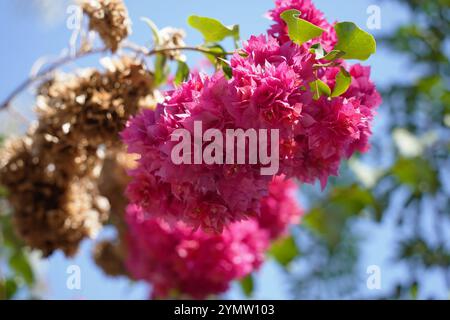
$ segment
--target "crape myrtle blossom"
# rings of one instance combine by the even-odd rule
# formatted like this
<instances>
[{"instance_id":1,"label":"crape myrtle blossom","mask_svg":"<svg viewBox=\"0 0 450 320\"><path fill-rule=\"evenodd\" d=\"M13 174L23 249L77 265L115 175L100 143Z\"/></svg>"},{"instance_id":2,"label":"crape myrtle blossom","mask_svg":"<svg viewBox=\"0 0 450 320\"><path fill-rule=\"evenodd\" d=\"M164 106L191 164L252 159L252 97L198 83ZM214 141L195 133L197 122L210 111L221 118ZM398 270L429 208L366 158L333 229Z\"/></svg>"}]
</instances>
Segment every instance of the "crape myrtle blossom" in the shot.
<instances>
[{"instance_id":1,"label":"crape myrtle blossom","mask_svg":"<svg viewBox=\"0 0 450 320\"><path fill-rule=\"evenodd\" d=\"M200 229L193 231L191 227L182 222L170 224L159 218L149 218L139 205L130 205L127 210L126 218L129 228L127 238L128 255L125 263L130 273L135 279L149 282L153 287L153 298L163 298L186 297L198 299L202 299L212 294L224 293L229 287L231 281L242 278L259 268L263 261L265 252L269 245L269 241L276 239L285 234L289 225L299 222L302 212L295 198L296 185L291 181L284 180L283 176L279 177L270 184L269 195L261 200L261 215L257 218L233 223L224 228L221 234L204 232Z\"/></svg>"},{"instance_id":2,"label":"crape myrtle blossom","mask_svg":"<svg viewBox=\"0 0 450 320\"><path fill-rule=\"evenodd\" d=\"M192 75L189 81L167 94L166 100L153 111L147 110L131 120L122 136L130 152L140 154L139 166L130 173L133 179L128 189L129 198L151 216L162 218L169 222L182 221L195 228L200 227L207 231L219 232L230 223L259 215L261 211L261 199L268 195L268 187L275 175L285 175L288 179L297 178L300 182L313 183L318 180L324 188L330 175L338 175L340 163L357 152L365 152L369 149L370 126L375 110L382 100L370 78L370 69L359 65L348 66L341 60L334 61L337 66L327 66L309 50L311 45L318 42L328 51L334 47L337 41L333 26L326 21L322 13L315 8L309 0L285 0L276 2L276 8L269 13L274 22L267 35L252 36L231 59L232 78L228 79L219 71L210 77L199 74ZM176 164L171 161L171 152L179 141L172 141L174 130L185 129L193 136L196 122L201 122L203 132L209 129L218 129L224 132L228 129L258 130L265 129L278 131L279 171L272 176L260 175L261 163L232 165L226 164ZM302 13L300 17L326 30L322 36L299 46L289 40L285 23L279 15L287 9L297 9ZM352 77L351 87L342 96L332 98L325 96L315 99L310 89L311 83L318 79L323 81L333 90L337 73L344 67ZM210 144L203 142L202 150L207 149ZM247 152L246 159L252 155Z\"/></svg>"},{"instance_id":3,"label":"crape myrtle blossom","mask_svg":"<svg viewBox=\"0 0 450 320\"><path fill-rule=\"evenodd\" d=\"M256 221L244 221L230 224L221 234L206 233L200 230L192 231L192 228L181 222L170 225L165 221L158 218L147 219L140 207L131 204L127 211L127 221L129 226L127 267L133 277L151 283L153 287L153 298L167 298L181 294L196 299L203 299L212 294L217 294L227 290L231 281L244 277L260 266L264 259L264 252L268 245L268 234L258 227Z\"/></svg>"},{"instance_id":4,"label":"crape myrtle blossom","mask_svg":"<svg viewBox=\"0 0 450 320\"><path fill-rule=\"evenodd\" d=\"M210 77L194 74L190 80L171 93L165 103L158 106L156 110L147 110L130 121L129 127L121 134L130 152L141 155L138 167L130 172L132 179L127 191L130 201L139 205L151 215L165 218L172 221L182 220L194 227L201 227L205 230L220 232L225 225L255 215L260 211L260 199L267 194L268 185L273 177L260 175L260 165L241 165L215 164L189 165L185 164L177 165L171 161L171 152L177 142L171 140L172 133L177 129L183 128L194 134L194 122L202 122L203 132L210 128L219 129L232 128L234 121L225 108L236 100L235 94L230 88L230 84L221 73Z\"/></svg>"}]
</instances>

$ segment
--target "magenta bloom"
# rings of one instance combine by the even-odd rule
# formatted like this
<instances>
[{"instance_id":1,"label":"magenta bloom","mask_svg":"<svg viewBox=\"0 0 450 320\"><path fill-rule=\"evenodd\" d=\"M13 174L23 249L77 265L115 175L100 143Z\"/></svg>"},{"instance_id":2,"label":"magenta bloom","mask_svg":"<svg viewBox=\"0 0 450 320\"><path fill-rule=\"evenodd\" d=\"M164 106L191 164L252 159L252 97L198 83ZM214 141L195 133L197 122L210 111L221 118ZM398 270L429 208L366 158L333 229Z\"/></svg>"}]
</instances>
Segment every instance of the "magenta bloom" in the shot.
<instances>
[{"instance_id":1,"label":"magenta bloom","mask_svg":"<svg viewBox=\"0 0 450 320\"><path fill-rule=\"evenodd\" d=\"M149 217L138 205L129 205L126 214L126 220L129 228L127 237L128 253L126 264L129 271L135 279L146 281L153 285L153 298L169 298L176 294L181 296L199 299L205 298L209 295L222 293L226 291L232 281L245 277L257 269L263 262L265 252L269 245L269 240L274 240L285 235L289 225L299 222L302 212L295 198L296 185L291 181L286 180L282 177L278 177L270 184L269 195L261 201L261 213L259 217L245 221L233 223L224 228L221 234L207 233L201 230L193 231L191 227L181 222L170 224L161 219Z\"/></svg>"},{"instance_id":2,"label":"magenta bloom","mask_svg":"<svg viewBox=\"0 0 450 320\"><path fill-rule=\"evenodd\" d=\"M260 215L257 219L259 227L267 231L271 240L273 240L286 235L289 226L295 224L299 224L303 211L296 199L297 186L293 181L284 179L284 177L276 177L269 186L269 195L261 201L261 211Z\"/></svg>"},{"instance_id":3,"label":"magenta bloom","mask_svg":"<svg viewBox=\"0 0 450 320\"><path fill-rule=\"evenodd\" d=\"M232 86L236 91L239 98L239 103L229 105L227 109L233 117L236 125L243 128L264 128L279 129L281 137L285 138L292 135L292 124L298 122L304 105L312 102L312 94L301 89L314 79L313 73L314 55L291 43L280 45L273 37L264 35L257 37L251 37L249 41L245 43L243 50L249 56L243 57L238 54L234 55L231 61L233 72Z\"/></svg>"},{"instance_id":4,"label":"magenta bloom","mask_svg":"<svg viewBox=\"0 0 450 320\"><path fill-rule=\"evenodd\" d=\"M324 188L329 177L338 175L341 161L350 157L356 152L366 152L369 148L371 125L376 109L381 104L381 98L370 78L370 68L359 65L347 66L342 60L335 61L339 66L324 66L309 49L312 43L319 42L329 51L336 45L336 36L333 28L309 0L277 0L275 9L269 13L274 22L267 35L253 36L245 43L241 52L234 54L230 62L233 77L229 80L219 71L210 77L197 73L175 90L168 92L165 102L159 105L155 111L147 110L132 119L122 136L130 152L140 154L139 166L129 173L133 179L127 191L130 201L140 206L149 216L162 218L171 223L181 221L194 228L199 227L208 232L221 232L228 224L247 219L257 217L261 214L261 200L269 194L269 187L275 176L284 175L288 179L296 178L302 183L312 183L319 181ZM261 175L262 163L230 164L195 164L195 145L192 141L187 157L191 163L174 164L171 154L178 142L171 141L177 129L185 129L192 138L195 132L195 124L201 122L201 132L216 128L224 136L227 129L277 130L280 140L270 143L269 148L279 143L278 171L269 177ZM326 30L321 37L299 46L289 41L285 23L280 18L280 14L289 8L301 11L301 17ZM320 79L333 90L340 67L345 67L353 79L349 90L340 97L322 97L314 101L310 86L313 81ZM245 161L256 151L245 150ZM201 141L200 154L209 144ZM226 147L221 145L222 154L227 154Z\"/></svg>"},{"instance_id":5,"label":"magenta bloom","mask_svg":"<svg viewBox=\"0 0 450 320\"><path fill-rule=\"evenodd\" d=\"M235 127L235 122L226 109L233 105L237 98L228 81L219 73L210 78L202 75L194 76L186 83L176 90L170 93L165 103L158 106L155 111L147 110L130 121L129 125L122 135L124 141L128 146L129 152L140 154L139 166L129 173L133 179L128 188L127 193L131 202L137 204L150 214L171 221L182 220L195 228L200 227L211 232L220 232L226 224L259 214L260 201L268 192L268 183L272 180L272 176L261 176L259 165L193 164L174 164L171 158L171 150L178 142L171 142L171 136L176 129L184 128L194 137L194 121L201 121L203 132L211 128L222 130Z\"/></svg>"},{"instance_id":6,"label":"magenta bloom","mask_svg":"<svg viewBox=\"0 0 450 320\"><path fill-rule=\"evenodd\" d=\"M208 295L223 293L228 289L231 281L244 277L259 267L264 260L264 252L268 246L268 233L258 227L257 221L248 221L231 224L220 235L207 233L200 230L194 231L181 222L174 225L170 225L162 220L158 219L149 219L137 205L129 205L127 212L127 222L129 227L127 267L134 278L147 281L153 285L153 298L169 298L177 295L198 299L205 299Z\"/></svg>"}]
</instances>

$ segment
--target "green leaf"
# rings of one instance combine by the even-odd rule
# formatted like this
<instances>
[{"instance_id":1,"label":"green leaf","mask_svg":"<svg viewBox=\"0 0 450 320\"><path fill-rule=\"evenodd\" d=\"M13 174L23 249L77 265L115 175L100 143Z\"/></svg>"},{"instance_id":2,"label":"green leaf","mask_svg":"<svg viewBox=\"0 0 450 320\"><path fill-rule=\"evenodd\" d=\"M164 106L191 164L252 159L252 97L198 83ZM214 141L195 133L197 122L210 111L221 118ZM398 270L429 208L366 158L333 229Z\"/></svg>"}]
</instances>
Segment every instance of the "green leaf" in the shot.
<instances>
[{"instance_id":1,"label":"green leaf","mask_svg":"<svg viewBox=\"0 0 450 320\"><path fill-rule=\"evenodd\" d=\"M8 196L8 191L4 186L0 185L0 198L4 198Z\"/></svg>"},{"instance_id":2,"label":"green leaf","mask_svg":"<svg viewBox=\"0 0 450 320\"><path fill-rule=\"evenodd\" d=\"M435 193L439 189L440 185L438 173L432 165L426 159L420 158L400 158L392 169L392 173L397 179L401 183L411 187L414 192L419 193Z\"/></svg>"},{"instance_id":3,"label":"green leaf","mask_svg":"<svg viewBox=\"0 0 450 320\"><path fill-rule=\"evenodd\" d=\"M228 37L232 37L236 42L240 40L239 31L239 25L227 26L223 25L220 21L212 18L204 17L193 15L188 18L188 24L195 29L202 33L203 37L206 42L218 42Z\"/></svg>"},{"instance_id":4,"label":"green leaf","mask_svg":"<svg viewBox=\"0 0 450 320\"><path fill-rule=\"evenodd\" d=\"M301 14L299 10L291 9L283 12L280 17L285 21L288 27L288 34L290 39L296 44L301 45L310 40L321 36L324 30L309 22L303 19L299 18L300 14Z\"/></svg>"},{"instance_id":5,"label":"green leaf","mask_svg":"<svg viewBox=\"0 0 450 320\"><path fill-rule=\"evenodd\" d=\"M284 238L279 240L273 243L269 251L269 255L275 258L276 261L285 267L289 265L299 254L299 251L296 244L295 239L291 236Z\"/></svg>"},{"instance_id":6,"label":"green leaf","mask_svg":"<svg viewBox=\"0 0 450 320\"><path fill-rule=\"evenodd\" d=\"M328 97L331 95L331 90L327 84L322 81L318 79L318 80L315 81L310 83L310 86L311 90L314 94L313 98L314 100L318 100L320 97L324 95Z\"/></svg>"},{"instance_id":7,"label":"green leaf","mask_svg":"<svg viewBox=\"0 0 450 320\"><path fill-rule=\"evenodd\" d=\"M34 281L34 274L31 266L25 254L21 251L17 251L10 257L9 264L12 269L19 275L22 277L27 285L32 285Z\"/></svg>"},{"instance_id":8,"label":"green leaf","mask_svg":"<svg viewBox=\"0 0 450 320\"><path fill-rule=\"evenodd\" d=\"M159 30L155 23L151 20L148 18L143 17L143 18L140 19L147 24L151 30L152 31L155 47L159 46L161 43L160 37L159 34Z\"/></svg>"},{"instance_id":9,"label":"green leaf","mask_svg":"<svg viewBox=\"0 0 450 320\"><path fill-rule=\"evenodd\" d=\"M311 46L310 51L311 53L315 54L317 60L324 59L330 61L334 61L334 60L342 58L345 54L345 52L338 50L333 50L329 52L326 52L322 45L318 43Z\"/></svg>"},{"instance_id":10,"label":"green leaf","mask_svg":"<svg viewBox=\"0 0 450 320\"><path fill-rule=\"evenodd\" d=\"M183 61L178 61L178 68L175 76L174 83L177 85L179 85L188 79L190 73L189 66Z\"/></svg>"},{"instance_id":11,"label":"green leaf","mask_svg":"<svg viewBox=\"0 0 450 320\"><path fill-rule=\"evenodd\" d=\"M377 201L369 190L363 188L356 184L348 186L342 187L336 187L331 193L328 201L332 206L331 211L341 211L344 215L349 216L354 216L359 214L365 209L369 207L373 207L377 205Z\"/></svg>"},{"instance_id":12,"label":"green leaf","mask_svg":"<svg viewBox=\"0 0 450 320\"><path fill-rule=\"evenodd\" d=\"M343 68L342 67L336 77L336 81L335 86L331 95L331 97L338 97L345 93L347 91L351 84L352 79L350 74Z\"/></svg>"},{"instance_id":13,"label":"green leaf","mask_svg":"<svg viewBox=\"0 0 450 320\"><path fill-rule=\"evenodd\" d=\"M361 29L355 24L351 22L342 22L336 24L335 28L338 38L338 42L335 49L345 52L344 59L350 59L367 60L370 56L376 52L376 42L373 36L365 31Z\"/></svg>"},{"instance_id":14,"label":"green leaf","mask_svg":"<svg viewBox=\"0 0 450 320\"><path fill-rule=\"evenodd\" d=\"M206 58L214 65L216 65L217 61L217 57L221 56L225 56L225 50L221 45L217 44L211 44L213 45L204 46L204 48L205 48L211 52L211 54L207 53L205 53Z\"/></svg>"},{"instance_id":15,"label":"green leaf","mask_svg":"<svg viewBox=\"0 0 450 320\"><path fill-rule=\"evenodd\" d=\"M252 275L253 274L251 274L246 277L240 280L240 282L241 288L246 297L249 298L251 297L254 291L254 279Z\"/></svg>"},{"instance_id":16,"label":"green leaf","mask_svg":"<svg viewBox=\"0 0 450 320\"><path fill-rule=\"evenodd\" d=\"M233 71L228 60L218 57L217 60L219 64L219 66L222 70L228 79L231 79L233 75L232 73Z\"/></svg>"},{"instance_id":17,"label":"green leaf","mask_svg":"<svg viewBox=\"0 0 450 320\"><path fill-rule=\"evenodd\" d=\"M325 60L332 61L342 58L345 54L346 53L340 50L332 50L323 57Z\"/></svg>"},{"instance_id":18,"label":"green leaf","mask_svg":"<svg viewBox=\"0 0 450 320\"><path fill-rule=\"evenodd\" d=\"M323 47L320 43L318 43L311 46L310 51L311 53L315 54L317 60L323 59L326 55L327 54Z\"/></svg>"},{"instance_id":19,"label":"green leaf","mask_svg":"<svg viewBox=\"0 0 450 320\"><path fill-rule=\"evenodd\" d=\"M5 280L1 279L0 280L0 300L9 300L13 299L18 290L18 285L15 279L11 278Z\"/></svg>"},{"instance_id":20,"label":"green leaf","mask_svg":"<svg viewBox=\"0 0 450 320\"><path fill-rule=\"evenodd\" d=\"M410 294L412 299L417 300L419 291L418 283L416 282L415 282L411 285L410 290Z\"/></svg>"},{"instance_id":21,"label":"green leaf","mask_svg":"<svg viewBox=\"0 0 450 320\"><path fill-rule=\"evenodd\" d=\"M155 72L155 86L159 86L165 83L167 79L170 72L169 67L167 63L167 58L166 56L161 54L157 54L155 58L155 68L154 66Z\"/></svg>"}]
</instances>

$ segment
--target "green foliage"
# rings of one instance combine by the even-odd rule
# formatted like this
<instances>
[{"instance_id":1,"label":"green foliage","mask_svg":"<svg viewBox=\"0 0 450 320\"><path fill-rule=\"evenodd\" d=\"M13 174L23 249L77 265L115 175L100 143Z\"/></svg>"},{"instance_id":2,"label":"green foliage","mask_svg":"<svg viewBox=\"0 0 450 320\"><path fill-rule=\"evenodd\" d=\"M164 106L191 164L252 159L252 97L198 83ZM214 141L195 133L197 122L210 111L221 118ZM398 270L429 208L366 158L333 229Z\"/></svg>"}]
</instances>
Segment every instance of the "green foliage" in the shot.
<instances>
[{"instance_id":1,"label":"green foliage","mask_svg":"<svg viewBox=\"0 0 450 320\"><path fill-rule=\"evenodd\" d=\"M269 255L275 259L278 263L284 267L287 267L300 253L294 238L291 236L289 236L276 241L273 243L269 251Z\"/></svg>"},{"instance_id":2,"label":"green foliage","mask_svg":"<svg viewBox=\"0 0 450 320\"><path fill-rule=\"evenodd\" d=\"M316 100L318 100L321 96L325 96L329 97L331 94L331 90L329 86L324 82L319 79L316 80L310 83L310 88L314 95L313 94L313 99Z\"/></svg>"},{"instance_id":3,"label":"green foliage","mask_svg":"<svg viewBox=\"0 0 450 320\"><path fill-rule=\"evenodd\" d=\"M212 18L204 17L193 15L188 18L188 24L195 29L202 33L204 38L205 42L219 42L223 40L228 37L233 38L235 42L238 42L240 38L240 31L238 25L227 26L223 25L220 21Z\"/></svg>"},{"instance_id":4,"label":"green foliage","mask_svg":"<svg viewBox=\"0 0 450 320\"><path fill-rule=\"evenodd\" d=\"M288 27L288 34L290 39L296 44L301 45L308 41L321 36L324 30L307 21L303 19L299 18L300 11L294 9L283 11L280 17L285 21Z\"/></svg>"},{"instance_id":5,"label":"green foliage","mask_svg":"<svg viewBox=\"0 0 450 320\"><path fill-rule=\"evenodd\" d=\"M8 300L13 299L16 294L20 285L17 282L14 278L2 279L0 277L0 300Z\"/></svg>"},{"instance_id":6,"label":"green foliage","mask_svg":"<svg viewBox=\"0 0 450 320\"><path fill-rule=\"evenodd\" d=\"M297 277L296 292L300 298L314 298L318 295L314 288L320 287L322 297L342 298L343 291L350 297L364 298L366 293L351 287L351 283L359 284L354 266L358 259L358 238L349 238L355 223L372 217L375 222L395 221L395 238L390 240L392 264L402 263L409 272L392 284L392 292L379 297L393 299L412 299L421 298L421 285L431 269L446 273L450 267L450 254L447 240L450 200L441 180L449 180L448 170L450 143L450 66L448 52L448 43L450 7L448 0L429 1L411 0L397 0L411 9L412 19L380 39L386 47L404 56L395 56L400 62L408 62L408 71L414 72L414 77L404 77L401 82L389 84L383 91L383 113L387 114L383 128L378 128L377 136L372 139L372 149L364 158L358 159L357 174L361 184L354 183L355 176L345 168L341 171L341 177L332 181L326 195L306 194L312 203L311 209L304 219L302 226L307 241L299 242L304 262L312 271ZM375 50L375 42L370 35L362 33L355 25L337 25L339 44L335 49L346 52L345 58L367 59ZM433 220L433 243L423 232L422 219ZM317 55L325 57L327 53L317 46L313 46L312 50ZM399 203L397 195L404 195L405 201Z\"/></svg>"},{"instance_id":7,"label":"green foliage","mask_svg":"<svg viewBox=\"0 0 450 320\"><path fill-rule=\"evenodd\" d=\"M318 236L323 239L329 248L332 249L339 244L343 237L343 233L346 232L347 223L350 218L355 218L361 214L365 210L378 211L379 207L377 202L373 195L367 190L355 184L355 185L338 187L334 188L325 200L317 204L317 206L310 210L304 219L304 225Z\"/></svg>"},{"instance_id":8,"label":"green foliage","mask_svg":"<svg viewBox=\"0 0 450 320\"><path fill-rule=\"evenodd\" d=\"M339 59L341 59L345 54L346 53L340 50L332 50L324 56L324 59L329 61L333 61Z\"/></svg>"},{"instance_id":9,"label":"green foliage","mask_svg":"<svg viewBox=\"0 0 450 320\"><path fill-rule=\"evenodd\" d=\"M179 85L188 79L190 72L189 66L183 61L178 61L178 66L174 81L175 85Z\"/></svg>"},{"instance_id":10,"label":"green foliage","mask_svg":"<svg viewBox=\"0 0 450 320\"><path fill-rule=\"evenodd\" d=\"M231 79L233 75L232 74L232 69L229 62L225 59L218 57L217 60L218 68L222 69L222 70L228 79Z\"/></svg>"},{"instance_id":11,"label":"green foliage","mask_svg":"<svg viewBox=\"0 0 450 320\"><path fill-rule=\"evenodd\" d=\"M346 92L350 86L351 84L352 79L350 74L343 68L342 67L336 77L336 83L332 93L331 92L331 97L336 97L340 96Z\"/></svg>"},{"instance_id":12,"label":"green foliage","mask_svg":"<svg viewBox=\"0 0 450 320\"><path fill-rule=\"evenodd\" d=\"M221 45L217 44L212 44L210 45L206 45L205 47L210 53L205 53L206 58L214 65L217 63L217 57L224 56L225 56L226 51L225 50Z\"/></svg>"},{"instance_id":13,"label":"green foliage","mask_svg":"<svg viewBox=\"0 0 450 320\"><path fill-rule=\"evenodd\" d=\"M345 52L343 56L344 59L350 59L367 60L370 56L376 52L376 42L373 36L361 29L355 24L351 22L341 22L336 24L335 28L338 38L338 42L335 49Z\"/></svg>"},{"instance_id":14,"label":"green foliage","mask_svg":"<svg viewBox=\"0 0 450 320\"><path fill-rule=\"evenodd\" d=\"M400 158L395 164L392 169L393 176L397 178L400 183L409 186L413 190L415 194L430 193L435 193L440 186L437 174L437 172L427 160L422 158L415 158L411 159L405 158Z\"/></svg>"},{"instance_id":15,"label":"green foliage","mask_svg":"<svg viewBox=\"0 0 450 320\"><path fill-rule=\"evenodd\" d=\"M155 58L154 69L155 74L154 77L155 85L158 86L162 85L166 82L168 77L170 73L170 69L168 64L167 62L167 58L165 55L161 54L157 54Z\"/></svg>"},{"instance_id":16,"label":"green foliage","mask_svg":"<svg viewBox=\"0 0 450 320\"><path fill-rule=\"evenodd\" d=\"M159 34L159 30L155 23L150 19L148 18L141 18L142 21L146 23L149 27L151 29L155 46L155 47L159 46L161 42Z\"/></svg>"},{"instance_id":17,"label":"green foliage","mask_svg":"<svg viewBox=\"0 0 450 320\"><path fill-rule=\"evenodd\" d=\"M324 59L329 61L333 61L342 58L345 54L345 52L338 50L331 50L330 52L326 52L326 51L320 43L315 44L310 47L310 52L315 54L316 55L316 59Z\"/></svg>"},{"instance_id":18,"label":"green foliage","mask_svg":"<svg viewBox=\"0 0 450 320\"><path fill-rule=\"evenodd\" d=\"M406 259L414 262L418 262L424 266L427 267L439 266L447 270L450 268L450 253L446 250L444 244L431 249L427 242L427 241L421 238L415 238L417 239L412 239L402 242L400 248L398 256L403 259Z\"/></svg>"},{"instance_id":19,"label":"green foliage","mask_svg":"<svg viewBox=\"0 0 450 320\"><path fill-rule=\"evenodd\" d=\"M251 274L240 280L240 284L242 291L247 298L249 298L253 295L254 289L254 278Z\"/></svg>"},{"instance_id":20,"label":"green foliage","mask_svg":"<svg viewBox=\"0 0 450 320\"><path fill-rule=\"evenodd\" d=\"M35 279L33 271L27 256L25 255L23 251L15 251L9 260L9 265L15 273L23 279L27 285L31 285L33 284Z\"/></svg>"},{"instance_id":21,"label":"green foliage","mask_svg":"<svg viewBox=\"0 0 450 320\"><path fill-rule=\"evenodd\" d=\"M11 221L11 216L6 212L0 212L0 300L9 299L13 299L17 293L19 288L25 288L23 287L31 288L34 284L36 279L26 250L23 243L18 239L13 229ZM0 203L0 211L6 209ZM3 200L1 195L0 198L1 203ZM6 269L2 268L6 265Z\"/></svg>"},{"instance_id":22,"label":"green foliage","mask_svg":"<svg viewBox=\"0 0 450 320\"><path fill-rule=\"evenodd\" d=\"M8 191L4 186L0 185L0 199L3 198L7 197L8 195Z\"/></svg>"}]
</instances>

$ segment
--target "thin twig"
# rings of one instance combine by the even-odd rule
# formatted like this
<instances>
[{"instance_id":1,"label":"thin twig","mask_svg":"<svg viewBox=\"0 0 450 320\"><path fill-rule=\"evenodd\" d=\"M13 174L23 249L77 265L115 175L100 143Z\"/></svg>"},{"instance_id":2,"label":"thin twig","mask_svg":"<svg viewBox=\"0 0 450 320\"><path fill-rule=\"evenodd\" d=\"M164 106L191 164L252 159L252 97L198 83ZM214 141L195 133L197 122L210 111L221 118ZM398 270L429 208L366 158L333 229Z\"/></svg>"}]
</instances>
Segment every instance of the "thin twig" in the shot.
<instances>
[{"instance_id":1,"label":"thin twig","mask_svg":"<svg viewBox=\"0 0 450 320\"><path fill-rule=\"evenodd\" d=\"M22 122L23 124L28 125L32 122L24 115L19 111L12 107L10 107L7 109L11 116Z\"/></svg>"},{"instance_id":2,"label":"thin twig","mask_svg":"<svg viewBox=\"0 0 450 320\"><path fill-rule=\"evenodd\" d=\"M127 49L147 56L151 56L157 54L173 51L191 51L214 55L215 56L224 57L235 54L233 52L220 52L214 51L208 48L199 46L181 46L175 47L161 48L149 50L147 48L143 47L131 42L128 42L122 46L123 49Z\"/></svg>"},{"instance_id":3,"label":"thin twig","mask_svg":"<svg viewBox=\"0 0 450 320\"><path fill-rule=\"evenodd\" d=\"M35 75L27 79L22 83L14 90L12 92L5 100L0 106L0 111L7 109L11 103L20 93L26 89L36 81L41 79L48 75L60 67L75 60L95 54L106 52L108 48L99 48L88 51L78 53L74 56L66 56L57 61L48 67L42 70Z\"/></svg>"},{"instance_id":4,"label":"thin twig","mask_svg":"<svg viewBox=\"0 0 450 320\"><path fill-rule=\"evenodd\" d=\"M98 48L87 51L80 52L73 56L66 56L55 62L53 64L42 70L35 75L27 79L22 83L6 98L4 102L0 104L0 112L8 108L13 100L22 92L25 90L35 82L43 78L64 65L79 59L92 55L107 52L108 48ZM177 47L156 49L150 50L131 43L129 43L122 47L122 48L149 56L176 50L185 51L193 51L220 57L225 57L234 53L232 52L216 52L207 48L190 46L183 46Z\"/></svg>"},{"instance_id":5,"label":"thin twig","mask_svg":"<svg viewBox=\"0 0 450 320\"><path fill-rule=\"evenodd\" d=\"M233 52L216 52L211 50L207 48L199 47L174 47L172 48L154 49L148 52L148 56L154 55L159 53L163 53L167 51L179 50L186 51L194 51L206 54L210 54L216 56L222 56L220 57L231 55L235 53Z\"/></svg>"}]
</instances>

